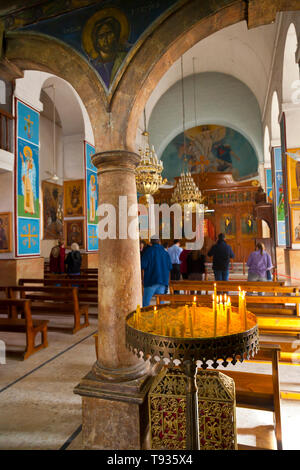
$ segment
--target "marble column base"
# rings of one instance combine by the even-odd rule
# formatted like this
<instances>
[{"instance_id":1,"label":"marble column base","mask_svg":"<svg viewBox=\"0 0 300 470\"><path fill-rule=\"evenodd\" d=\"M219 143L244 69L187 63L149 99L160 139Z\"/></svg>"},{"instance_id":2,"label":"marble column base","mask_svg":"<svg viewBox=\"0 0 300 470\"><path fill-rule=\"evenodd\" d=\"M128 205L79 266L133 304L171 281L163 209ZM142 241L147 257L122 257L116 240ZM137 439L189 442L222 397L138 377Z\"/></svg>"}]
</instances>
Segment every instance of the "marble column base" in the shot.
<instances>
[{"instance_id":1,"label":"marble column base","mask_svg":"<svg viewBox=\"0 0 300 470\"><path fill-rule=\"evenodd\" d=\"M81 380L73 392L82 396L82 433L83 445L85 449L102 450L132 450L149 449L149 429L148 394L149 390L154 378L152 373L133 380L120 382L103 380L92 371Z\"/></svg>"}]
</instances>

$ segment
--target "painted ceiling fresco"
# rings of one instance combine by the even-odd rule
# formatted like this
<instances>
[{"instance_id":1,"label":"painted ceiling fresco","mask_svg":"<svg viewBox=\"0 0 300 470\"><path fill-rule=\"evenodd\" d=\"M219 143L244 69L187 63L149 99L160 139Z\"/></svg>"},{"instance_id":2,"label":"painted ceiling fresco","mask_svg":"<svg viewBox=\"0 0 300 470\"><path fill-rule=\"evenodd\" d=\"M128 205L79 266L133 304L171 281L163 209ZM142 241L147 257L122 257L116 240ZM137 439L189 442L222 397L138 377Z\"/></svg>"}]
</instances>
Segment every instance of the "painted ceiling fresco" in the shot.
<instances>
[{"instance_id":1,"label":"painted ceiling fresco","mask_svg":"<svg viewBox=\"0 0 300 470\"><path fill-rule=\"evenodd\" d=\"M146 2L142 0L127 0L103 1L79 8L80 4L87 4L79 0L69 0L76 10L67 11L62 14L61 7L66 2L54 2L41 5L38 10L40 19L48 15L48 19L40 20L34 24L30 24L34 19L24 18L24 14L15 18L6 17L4 26L9 29L15 29L41 33L55 38L69 45L85 58L96 71L107 90L111 87L115 77L129 52L143 35L159 18L163 14L176 4L178 0L151 0ZM27 10L27 16L31 13Z\"/></svg>"},{"instance_id":2,"label":"painted ceiling fresco","mask_svg":"<svg viewBox=\"0 0 300 470\"><path fill-rule=\"evenodd\" d=\"M168 145L161 156L164 166L163 176L170 182L174 181L174 177L179 176L183 170L188 170L192 173L211 172L231 172L235 180L240 180L252 177L257 175L258 167L258 160L255 152L253 148L246 138L238 132L230 128L216 125L202 125L188 130L176 136Z\"/></svg>"}]
</instances>

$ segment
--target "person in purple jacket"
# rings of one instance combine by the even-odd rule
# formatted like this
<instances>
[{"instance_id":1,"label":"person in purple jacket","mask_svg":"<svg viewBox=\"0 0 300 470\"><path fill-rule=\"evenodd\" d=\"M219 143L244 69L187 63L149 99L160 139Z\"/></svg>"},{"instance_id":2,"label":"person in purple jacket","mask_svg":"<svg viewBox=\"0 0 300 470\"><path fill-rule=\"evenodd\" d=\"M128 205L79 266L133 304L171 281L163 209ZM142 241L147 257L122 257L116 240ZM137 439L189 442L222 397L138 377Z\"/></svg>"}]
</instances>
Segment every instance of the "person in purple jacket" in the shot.
<instances>
[{"instance_id":1,"label":"person in purple jacket","mask_svg":"<svg viewBox=\"0 0 300 470\"><path fill-rule=\"evenodd\" d=\"M247 261L248 271L248 281L267 281L267 273L272 267L272 263L270 255L264 250L264 246L260 243L257 243L256 250L251 253Z\"/></svg>"}]
</instances>

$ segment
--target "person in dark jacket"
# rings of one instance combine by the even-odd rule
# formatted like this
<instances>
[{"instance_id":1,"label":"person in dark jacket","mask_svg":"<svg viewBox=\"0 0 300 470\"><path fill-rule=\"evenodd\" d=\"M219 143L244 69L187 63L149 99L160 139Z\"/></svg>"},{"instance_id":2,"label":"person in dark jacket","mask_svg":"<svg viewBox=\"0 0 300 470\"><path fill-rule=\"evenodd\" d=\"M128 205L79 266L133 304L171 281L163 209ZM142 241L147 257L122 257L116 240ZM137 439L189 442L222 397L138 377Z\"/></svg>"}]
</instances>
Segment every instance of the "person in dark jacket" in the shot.
<instances>
[{"instance_id":1,"label":"person in dark jacket","mask_svg":"<svg viewBox=\"0 0 300 470\"><path fill-rule=\"evenodd\" d=\"M82 258L80 253L78 244L76 243L72 243L71 248L72 251L68 253L65 263L67 266L67 273L71 275L80 275L80 273Z\"/></svg>"},{"instance_id":2,"label":"person in dark jacket","mask_svg":"<svg viewBox=\"0 0 300 470\"><path fill-rule=\"evenodd\" d=\"M202 250L197 250L190 252L187 257L187 279L192 280L203 280L204 275L206 271L205 266L205 255L200 251Z\"/></svg>"},{"instance_id":3,"label":"person in dark jacket","mask_svg":"<svg viewBox=\"0 0 300 470\"><path fill-rule=\"evenodd\" d=\"M141 259L141 268L144 273L143 279L144 283L143 307L150 305L151 299L155 294L164 294L169 284L170 272L172 269L172 265L170 257L168 253L160 244L158 237L153 236L151 239L151 246L148 247Z\"/></svg>"},{"instance_id":4,"label":"person in dark jacket","mask_svg":"<svg viewBox=\"0 0 300 470\"><path fill-rule=\"evenodd\" d=\"M213 263L212 268L214 272L215 280L218 281L223 281L221 280L227 281L229 277L229 267L230 259L234 259L234 254L231 247L226 243L224 234L222 233L218 235L218 240L216 244L212 246L207 255L208 256L213 258Z\"/></svg>"}]
</instances>

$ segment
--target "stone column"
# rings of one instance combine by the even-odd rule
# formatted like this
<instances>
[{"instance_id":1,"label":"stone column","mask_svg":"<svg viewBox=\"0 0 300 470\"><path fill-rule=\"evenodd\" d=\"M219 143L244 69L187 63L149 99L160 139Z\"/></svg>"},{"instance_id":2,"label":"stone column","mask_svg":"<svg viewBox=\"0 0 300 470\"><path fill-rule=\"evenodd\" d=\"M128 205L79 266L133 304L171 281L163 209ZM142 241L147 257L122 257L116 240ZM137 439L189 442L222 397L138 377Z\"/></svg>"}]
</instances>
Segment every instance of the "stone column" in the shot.
<instances>
[{"instance_id":1,"label":"stone column","mask_svg":"<svg viewBox=\"0 0 300 470\"><path fill-rule=\"evenodd\" d=\"M145 400L151 381L149 364L128 351L125 345L125 318L128 313L136 309L137 304L142 304L139 240L127 237L119 220L119 207L121 202L123 214L126 210L124 197L120 201L120 196L127 196L127 207L137 203L137 197L134 171L139 161L139 155L126 151L114 151L95 154L92 162L98 169L99 195L99 205L109 204L115 209L117 218L115 239L108 238L99 240L98 345L98 359L87 376L83 378L74 391L82 396L83 416L83 441L85 448L96 449L139 449L143 446L147 425ZM138 223L137 214L132 217L123 217L123 222L127 219L128 224Z\"/></svg>"}]
</instances>

